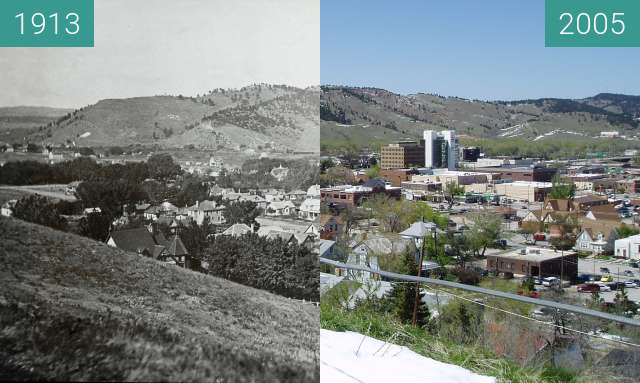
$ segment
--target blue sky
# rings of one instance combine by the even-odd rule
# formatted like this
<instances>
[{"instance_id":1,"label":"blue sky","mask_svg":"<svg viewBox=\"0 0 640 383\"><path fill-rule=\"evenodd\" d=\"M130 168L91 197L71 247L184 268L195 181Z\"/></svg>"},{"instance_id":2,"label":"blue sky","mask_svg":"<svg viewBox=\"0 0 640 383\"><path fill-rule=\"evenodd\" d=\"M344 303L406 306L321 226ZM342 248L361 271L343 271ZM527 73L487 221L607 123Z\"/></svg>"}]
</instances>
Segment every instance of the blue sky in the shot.
<instances>
[{"instance_id":1,"label":"blue sky","mask_svg":"<svg viewBox=\"0 0 640 383\"><path fill-rule=\"evenodd\" d=\"M582 98L605 92L640 95L640 48L544 48L544 0L509 1L505 0L321 0L321 42L321 84L373 86L405 94L423 92L488 100L506 100L547 97Z\"/></svg>"}]
</instances>

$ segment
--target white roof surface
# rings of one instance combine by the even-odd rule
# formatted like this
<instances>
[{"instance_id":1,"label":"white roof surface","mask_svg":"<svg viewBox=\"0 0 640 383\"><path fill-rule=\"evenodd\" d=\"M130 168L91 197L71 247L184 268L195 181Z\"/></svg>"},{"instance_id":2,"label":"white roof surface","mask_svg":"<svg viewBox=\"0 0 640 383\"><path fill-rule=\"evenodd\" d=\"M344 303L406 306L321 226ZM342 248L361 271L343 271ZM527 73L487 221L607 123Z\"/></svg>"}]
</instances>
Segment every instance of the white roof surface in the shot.
<instances>
[{"instance_id":1,"label":"white roof surface","mask_svg":"<svg viewBox=\"0 0 640 383\"><path fill-rule=\"evenodd\" d=\"M321 329L320 340L320 355L321 363L320 370L321 382L328 383L353 383L357 382L372 383L387 383L394 382L413 383L437 382L448 383L496 383L495 378L476 374L461 367L436 361L418 354L404 347L382 341L353 332L337 332Z\"/></svg>"}]
</instances>

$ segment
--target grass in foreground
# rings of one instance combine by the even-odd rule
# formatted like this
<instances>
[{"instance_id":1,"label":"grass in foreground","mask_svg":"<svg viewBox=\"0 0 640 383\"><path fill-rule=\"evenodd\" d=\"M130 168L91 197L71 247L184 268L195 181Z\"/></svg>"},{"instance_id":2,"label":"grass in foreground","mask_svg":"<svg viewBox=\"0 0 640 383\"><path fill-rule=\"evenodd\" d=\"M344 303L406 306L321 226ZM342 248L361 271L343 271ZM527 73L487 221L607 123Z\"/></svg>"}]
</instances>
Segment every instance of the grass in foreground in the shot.
<instances>
[{"instance_id":1,"label":"grass in foreground","mask_svg":"<svg viewBox=\"0 0 640 383\"><path fill-rule=\"evenodd\" d=\"M420 354L441 362L457 365L479 374L496 377L499 382L526 383L558 383L562 382L577 383L584 383L589 382L571 373L557 368L523 368L506 359L497 357L479 346L468 346L446 341L422 329L400 323L396 318L388 314L368 310L366 307L347 310L336 305L330 290L321 300L320 323L322 328L337 331L351 331L363 334L382 340L405 346Z\"/></svg>"},{"instance_id":2,"label":"grass in foreground","mask_svg":"<svg viewBox=\"0 0 640 383\"><path fill-rule=\"evenodd\" d=\"M221 279L162 264L154 260L118 250L85 238L12 219L0 217L0 358L0 380L143 381L246 382L315 381L319 380L319 358L318 311L316 307Z\"/></svg>"}]
</instances>

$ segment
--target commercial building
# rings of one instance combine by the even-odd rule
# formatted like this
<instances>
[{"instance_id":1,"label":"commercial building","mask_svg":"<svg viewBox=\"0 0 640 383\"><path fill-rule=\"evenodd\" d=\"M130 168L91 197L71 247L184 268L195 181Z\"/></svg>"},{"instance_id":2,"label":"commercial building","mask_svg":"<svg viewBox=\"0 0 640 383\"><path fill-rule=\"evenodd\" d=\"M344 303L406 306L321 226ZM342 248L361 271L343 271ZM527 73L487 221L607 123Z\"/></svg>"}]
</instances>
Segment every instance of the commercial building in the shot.
<instances>
[{"instance_id":1,"label":"commercial building","mask_svg":"<svg viewBox=\"0 0 640 383\"><path fill-rule=\"evenodd\" d=\"M507 182L491 184L492 183L478 183L469 185L465 185L465 191L475 193L488 193L505 196L507 198L514 201L523 202L531 202L535 201L542 202L550 191L553 183L543 182L514 181L516 182Z\"/></svg>"},{"instance_id":2,"label":"commercial building","mask_svg":"<svg viewBox=\"0 0 640 383\"><path fill-rule=\"evenodd\" d=\"M404 182L410 181L414 175L420 174L416 169L380 169L380 177L387 181L393 186L399 187Z\"/></svg>"},{"instance_id":3,"label":"commercial building","mask_svg":"<svg viewBox=\"0 0 640 383\"><path fill-rule=\"evenodd\" d=\"M382 194L388 197L398 199L401 197L401 188L388 185L383 181L378 179L367 181L364 185L351 186L353 185L345 185L321 189L321 201L325 204L343 208L357 206L378 194Z\"/></svg>"},{"instance_id":4,"label":"commercial building","mask_svg":"<svg viewBox=\"0 0 640 383\"><path fill-rule=\"evenodd\" d=\"M455 170L457 166L457 139L454 131L448 130L438 132L429 130L423 132L425 150L424 151L424 161L425 167L432 168L446 168L450 170Z\"/></svg>"},{"instance_id":5,"label":"commercial building","mask_svg":"<svg viewBox=\"0 0 640 383\"><path fill-rule=\"evenodd\" d=\"M416 167L423 167L425 164L425 152L424 141L417 142L413 141L405 141L391 144L381 147L381 158L380 165L381 169L394 169Z\"/></svg>"},{"instance_id":6,"label":"commercial building","mask_svg":"<svg viewBox=\"0 0 640 383\"><path fill-rule=\"evenodd\" d=\"M475 168L476 171L483 172L490 172L503 180L512 181L544 182L551 182L553 178L557 173L557 169L543 166L536 166L532 167L501 168Z\"/></svg>"},{"instance_id":7,"label":"commercial building","mask_svg":"<svg viewBox=\"0 0 640 383\"><path fill-rule=\"evenodd\" d=\"M573 281L577 278L578 266L578 257L576 252L572 251L565 251L563 252L552 249L533 247L529 247L524 249L520 249L498 255L487 255L487 270L494 273L517 276L555 277L567 280Z\"/></svg>"},{"instance_id":8,"label":"commercial building","mask_svg":"<svg viewBox=\"0 0 640 383\"><path fill-rule=\"evenodd\" d=\"M640 259L640 235L636 235L625 238L616 240L614 254L616 257L620 257L628 259L632 259L636 260Z\"/></svg>"},{"instance_id":9,"label":"commercial building","mask_svg":"<svg viewBox=\"0 0 640 383\"><path fill-rule=\"evenodd\" d=\"M476 147L466 147L462 149L462 160L468 162L477 162L480 157L480 148Z\"/></svg>"},{"instance_id":10,"label":"commercial building","mask_svg":"<svg viewBox=\"0 0 640 383\"><path fill-rule=\"evenodd\" d=\"M474 169L479 168L487 168L500 167L507 168L528 167L532 167L536 161L536 160L530 158L522 159L500 158L479 158L475 161L469 161L465 160L465 162L461 164L468 168Z\"/></svg>"},{"instance_id":11,"label":"commercial building","mask_svg":"<svg viewBox=\"0 0 640 383\"><path fill-rule=\"evenodd\" d=\"M490 173L470 172L434 169L431 174L425 174L415 175L411 177L411 181L417 182L434 183L441 183L445 185L449 183L454 183L457 185L469 185L477 183L487 183L492 181L492 176Z\"/></svg>"}]
</instances>

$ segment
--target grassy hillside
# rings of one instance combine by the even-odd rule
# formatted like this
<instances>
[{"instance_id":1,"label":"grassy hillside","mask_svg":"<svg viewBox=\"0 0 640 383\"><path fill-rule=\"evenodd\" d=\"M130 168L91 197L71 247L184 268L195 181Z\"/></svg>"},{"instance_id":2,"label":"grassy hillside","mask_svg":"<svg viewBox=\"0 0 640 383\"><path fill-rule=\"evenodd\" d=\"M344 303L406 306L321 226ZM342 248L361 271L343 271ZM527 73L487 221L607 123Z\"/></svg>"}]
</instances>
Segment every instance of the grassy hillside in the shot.
<instances>
[{"instance_id":1,"label":"grassy hillside","mask_svg":"<svg viewBox=\"0 0 640 383\"><path fill-rule=\"evenodd\" d=\"M358 88L342 86L323 86L321 94L322 144L327 148L343 145L350 142L356 145L369 144L367 137L375 143L419 138L423 130L430 129L440 130L453 129L462 137L481 139L519 139L540 141L572 138L595 139L601 131L616 130L627 136L636 136L640 114L640 102L636 96L601 94L594 97L580 100L546 99L511 101L490 101L472 100L428 94L400 95L378 88Z\"/></svg>"},{"instance_id":2,"label":"grassy hillside","mask_svg":"<svg viewBox=\"0 0 640 383\"><path fill-rule=\"evenodd\" d=\"M318 381L319 313L317 308L217 278L162 264L150 259L124 252L84 238L16 220L0 217L0 287L0 379L93 380L194 381Z\"/></svg>"},{"instance_id":3,"label":"grassy hillside","mask_svg":"<svg viewBox=\"0 0 640 383\"><path fill-rule=\"evenodd\" d=\"M194 97L178 96L159 96L104 100L73 112L54 124L42 126L26 139L39 143L66 144L74 142L79 146L124 146L136 144L153 145L170 148L192 145L206 149L229 148L252 148L258 150L266 145L309 151L318 151L319 124L318 111L319 89L302 89L280 85L259 84L239 89L224 90L218 89ZM248 135L250 139L245 141L244 135Z\"/></svg>"},{"instance_id":4,"label":"grassy hillside","mask_svg":"<svg viewBox=\"0 0 640 383\"><path fill-rule=\"evenodd\" d=\"M0 107L0 142L12 143L15 142L21 142L23 137L37 131L38 127L52 123L63 117L73 111L68 109L64 109L41 107L17 106L19 107Z\"/></svg>"}]
</instances>

